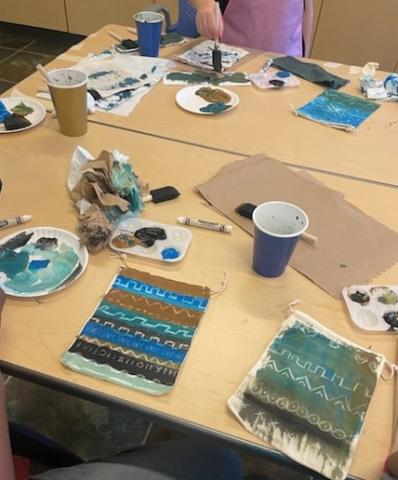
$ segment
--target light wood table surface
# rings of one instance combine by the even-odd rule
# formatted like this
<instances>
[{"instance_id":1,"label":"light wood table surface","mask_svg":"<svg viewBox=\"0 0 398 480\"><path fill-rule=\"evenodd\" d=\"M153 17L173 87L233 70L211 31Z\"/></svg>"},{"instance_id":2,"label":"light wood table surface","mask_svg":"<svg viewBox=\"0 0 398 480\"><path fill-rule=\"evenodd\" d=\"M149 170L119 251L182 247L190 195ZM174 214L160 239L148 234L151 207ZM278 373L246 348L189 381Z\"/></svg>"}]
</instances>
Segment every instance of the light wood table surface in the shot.
<instances>
[{"instance_id":1,"label":"light wood table surface","mask_svg":"<svg viewBox=\"0 0 398 480\"><path fill-rule=\"evenodd\" d=\"M228 411L226 402L271 340L288 314L287 305L294 299L302 299L301 309L331 329L363 346L382 353L391 361L395 361L397 336L369 334L354 328L341 301L334 299L302 275L289 267L281 278L267 279L255 274L251 267L252 238L236 226L231 235L192 228L193 241L183 262L172 265L152 262L129 256L128 264L136 268L173 279L218 288L225 272L228 276L228 288L222 295L211 300L175 387L169 395L154 397L70 371L62 366L59 359L87 319L103 294L120 265L120 260L108 250L91 256L87 270L77 282L61 292L36 300L8 298L3 314L0 341L0 364L7 371L79 394L87 393L102 401L112 401L175 423L263 451L268 446L245 430ZM78 139L65 137L58 133L55 119L48 118L40 127L17 134L3 135L0 143L1 177L4 183L0 206L0 217L5 218L19 214L32 214L34 219L26 227L49 225L76 231L77 216L66 188L69 161L77 143L86 148L95 156L103 149L117 149L130 156L136 172L154 188L169 184L178 188L182 195L174 201L147 207L143 217L174 224L176 216L184 215L218 221L225 220L222 216L208 208L193 189L194 185L207 179L225 164L238 158L229 154L149 137L104 126L90 124L88 134ZM381 379L372 400L350 474L368 480L378 479L385 458L389 451L392 430L394 382ZM318 173L316 178L328 185L343 192L350 201L398 231L398 219L394 205L398 204L398 190ZM374 281L388 284L395 283L398 272L396 264ZM19 230L15 227L0 233L4 236Z\"/></svg>"},{"instance_id":2,"label":"light wood table surface","mask_svg":"<svg viewBox=\"0 0 398 480\"><path fill-rule=\"evenodd\" d=\"M127 117L101 112L89 116L89 120L121 128L220 150L242 154L265 153L291 165L306 166L311 168L398 186L398 170L395 156L398 134L398 114L395 102L386 102L354 132L349 133L321 125L293 115L292 108L300 107L322 92L323 88L301 79L300 87L280 90L264 91L249 87L227 87L239 95L241 104L235 109L216 116L201 116L184 111L175 104L175 95L181 87L158 84L141 101L132 113ZM115 42L106 32L112 30L124 37L128 35L126 27L111 25L105 27L59 57L49 67L63 67L73 65L90 52L98 53ZM352 81L340 91L360 96L358 74L350 74L350 66L343 65L337 68L325 67L331 72ZM265 53L255 52L236 66L237 71L257 72L266 59ZM37 72L19 85L22 91L34 96L38 87L45 85ZM161 56L171 57L175 53L186 47L174 46L161 50ZM182 64L176 64L179 69L190 68ZM383 72L379 72L379 77L384 78Z\"/></svg>"}]
</instances>

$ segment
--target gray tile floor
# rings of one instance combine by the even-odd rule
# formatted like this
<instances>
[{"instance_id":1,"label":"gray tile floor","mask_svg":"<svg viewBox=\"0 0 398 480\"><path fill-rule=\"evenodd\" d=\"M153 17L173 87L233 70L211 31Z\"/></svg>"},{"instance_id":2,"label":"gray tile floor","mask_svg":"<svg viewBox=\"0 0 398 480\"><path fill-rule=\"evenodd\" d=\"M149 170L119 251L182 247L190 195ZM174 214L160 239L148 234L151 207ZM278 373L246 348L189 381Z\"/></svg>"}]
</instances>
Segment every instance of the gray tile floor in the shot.
<instances>
[{"instance_id":1,"label":"gray tile floor","mask_svg":"<svg viewBox=\"0 0 398 480\"><path fill-rule=\"evenodd\" d=\"M0 94L12 87L17 83L34 72L37 64L40 63L44 65L48 63L71 46L79 42L84 38L83 36L31 27L0 22Z\"/></svg>"},{"instance_id":2,"label":"gray tile floor","mask_svg":"<svg viewBox=\"0 0 398 480\"><path fill-rule=\"evenodd\" d=\"M48 389L13 377L7 387L8 408L11 419L43 434L87 460L95 459L115 454L141 444L147 432L149 421L141 415L124 411L117 408L108 408ZM81 41L85 37L58 32L0 22L0 94L34 72L38 63L44 65L73 45ZM310 478L286 468L275 466L247 453L242 453L245 469L249 473L259 475L257 480L304 480ZM158 425L152 431L149 441L160 441L175 437L176 433Z\"/></svg>"}]
</instances>

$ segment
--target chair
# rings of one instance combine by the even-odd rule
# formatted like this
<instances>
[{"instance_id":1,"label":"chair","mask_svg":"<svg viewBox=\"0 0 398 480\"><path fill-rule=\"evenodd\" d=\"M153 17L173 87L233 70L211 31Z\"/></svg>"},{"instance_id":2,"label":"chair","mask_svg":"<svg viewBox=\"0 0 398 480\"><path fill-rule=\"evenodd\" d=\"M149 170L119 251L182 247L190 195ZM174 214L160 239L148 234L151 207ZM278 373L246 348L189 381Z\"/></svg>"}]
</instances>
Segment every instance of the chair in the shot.
<instances>
[{"instance_id":1,"label":"chair","mask_svg":"<svg viewBox=\"0 0 398 480\"><path fill-rule=\"evenodd\" d=\"M10 437L12 450L15 455L25 457L51 468L66 467L82 463L83 460L71 452L68 451L48 438L21 425L13 422L9 422Z\"/></svg>"},{"instance_id":2,"label":"chair","mask_svg":"<svg viewBox=\"0 0 398 480\"><path fill-rule=\"evenodd\" d=\"M147 7L145 10L160 12L165 15L166 25L166 32L178 32L180 35L188 37L198 37L199 34L196 28L196 9L190 4L189 0L178 0L178 19L176 23L172 24L169 10L164 6L160 4L153 4Z\"/></svg>"}]
</instances>

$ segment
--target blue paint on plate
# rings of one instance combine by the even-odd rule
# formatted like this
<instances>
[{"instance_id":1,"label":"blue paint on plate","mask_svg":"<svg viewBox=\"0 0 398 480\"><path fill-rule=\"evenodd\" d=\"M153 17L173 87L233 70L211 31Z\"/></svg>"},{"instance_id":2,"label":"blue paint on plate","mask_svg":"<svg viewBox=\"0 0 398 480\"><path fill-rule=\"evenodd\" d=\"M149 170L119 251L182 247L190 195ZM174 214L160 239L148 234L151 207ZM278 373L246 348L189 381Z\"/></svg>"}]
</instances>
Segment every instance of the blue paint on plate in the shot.
<instances>
[{"instance_id":1,"label":"blue paint on plate","mask_svg":"<svg viewBox=\"0 0 398 480\"><path fill-rule=\"evenodd\" d=\"M291 74L289 72L285 71L278 71L276 74L277 77L282 78L286 78L290 76Z\"/></svg>"},{"instance_id":2,"label":"blue paint on plate","mask_svg":"<svg viewBox=\"0 0 398 480\"><path fill-rule=\"evenodd\" d=\"M162 259L167 260L175 259L179 257L180 256L180 252L176 249L173 247L170 247L163 249L161 252Z\"/></svg>"},{"instance_id":3,"label":"blue paint on plate","mask_svg":"<svg viewBox=\"0 0 398 480\"><path fill-rule=\"evenodd\" d=\"M50 261L49 259L44 259L40 260L33 260L30 262L28 267L31 272L46 268L48 265Z\"/></svg>"}]
</instances>

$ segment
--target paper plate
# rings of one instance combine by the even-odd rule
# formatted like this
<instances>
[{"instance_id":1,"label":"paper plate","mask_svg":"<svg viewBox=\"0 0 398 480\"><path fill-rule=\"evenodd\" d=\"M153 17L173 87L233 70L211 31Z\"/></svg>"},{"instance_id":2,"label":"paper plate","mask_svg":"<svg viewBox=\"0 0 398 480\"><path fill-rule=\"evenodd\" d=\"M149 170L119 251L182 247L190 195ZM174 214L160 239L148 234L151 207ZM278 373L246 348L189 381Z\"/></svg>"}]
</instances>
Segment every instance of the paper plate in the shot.
<instances>
[{"instance_id":1,"label":"paper plate","mask_svg":"<svg viewBox=\"0 0 398 480\"><path fill-rule=\"evenodd\" d=\"M9 111L17 105L22 102L27 106L33 109L33 112L24 117L31 122L31 125L17 129L13 130L6 130L4 125L0 122L0 134L20 132L34 127L43 121L46 116L46 111L42 104L40 103L25 97L11 97L0 98L0 99L4 104Z\"/></svg>"},{"instance_id":2,"label":"paper plate","mask_svg":"<svg viewBox=\"0 0 398 480\"><path fill-rule=\"evenodd\" d=\"M120 223L111 238L109 244L112 249L116 251L162 261L170 263L177 262L183 259L190 244L192 238L192 234L188 229L178 226L172 225L136 218L132 218ZM145 228L157 228L164 231L164 238L155 240L152 245L143 246L142 244L138 244L134 237L135 232Z\"/></svg>"},{"instance_id":3,"label":"paper plate","mask_svg":"<svg viewBox=\"0 0 398 480\"><path fill-rule=\"evenodd\" d=\"M80 277L87 267L89 255L86 247L81 247L79 238L71 232L61 229L50 227L36 227L15 232L0 240L0 285L6 294L17 297L37 297L46 295L65 288ZM23 234L28 235L32 234L29 240L24 245L8 247L7 259L5 259L3 246L8 242ZM48 240L37 243L38 240L43 238Z\"/></svg>"},{"instance_id":4,"label":"paper plate","mask_svg":"<svg viewBox=\"0 0 398 480\"><path fill-rule=\"evenodd\" d=\"M195 86L190 86L182 89L177 92L176 98L176 102L180 107L189 112L198 114L207 115L213 115L218 114L225 113L231 110L236 107L239 103L239 97L233 92L227 89L220 87L214 87L230 95L231 99L226 105L229 105L229 108L221 112L214 113L212 112L204 112L199 109L207 106L212 103L206 101L195 93L201 87L197 85Z\"/></svg>"}]
</instances>

